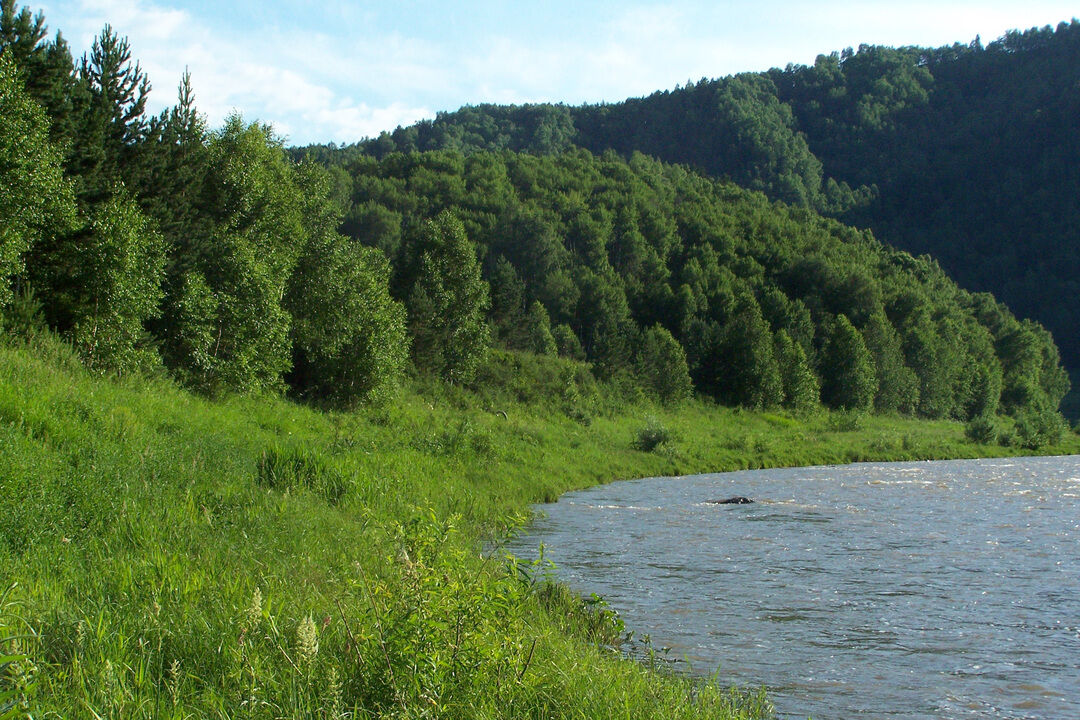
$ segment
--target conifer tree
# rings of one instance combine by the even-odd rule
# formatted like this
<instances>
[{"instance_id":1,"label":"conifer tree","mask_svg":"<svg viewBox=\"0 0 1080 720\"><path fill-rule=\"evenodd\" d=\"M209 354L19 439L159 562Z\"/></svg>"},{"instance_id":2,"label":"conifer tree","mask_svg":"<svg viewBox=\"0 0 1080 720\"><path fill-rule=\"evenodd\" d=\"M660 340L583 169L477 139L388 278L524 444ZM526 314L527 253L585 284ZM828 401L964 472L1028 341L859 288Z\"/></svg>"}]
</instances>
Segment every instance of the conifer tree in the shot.
<instances>
[{"instance_id":1,"label":"conifer tree","mask_svg":"<svg viewBox=\"0 0 1080 720\"><path fill-rule=\"evenodd\" d=\"M150 83L137 62L132 62L130 46L127 39L117 35L107 24L94 42L89 54L83 56L78 71L81 92L76 99L76 123L68 169L77 179L78 196L81 202L92 205L106 201L117 184L121 182L131 188L138 187L142 168L139 161L148 126L145 110Z\"/></svg>"},{"instance_id":2,"label":"conifer tree","mask_svg":"<svg viewBox=\"0 0 1080 720\"><path fill-rule=\"evenodd\" d=\"M524 349L540 355L557 355L557 347L555 339L552 333L549 315L543 305L538 301L533 301L524 317L524 324L525 338Z\"/></svg>"}]
</instances>

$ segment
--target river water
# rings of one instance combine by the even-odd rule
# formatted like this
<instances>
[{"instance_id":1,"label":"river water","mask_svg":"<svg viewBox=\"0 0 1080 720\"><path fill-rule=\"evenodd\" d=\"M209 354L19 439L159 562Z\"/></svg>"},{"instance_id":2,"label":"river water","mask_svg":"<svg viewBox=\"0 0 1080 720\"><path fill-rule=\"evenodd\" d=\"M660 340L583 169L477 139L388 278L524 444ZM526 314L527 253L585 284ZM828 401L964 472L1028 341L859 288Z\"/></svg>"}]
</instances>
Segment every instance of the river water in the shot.
<instances>
[{"instance_id":1,"label":"river water","mask_svg":"<svg viewBox=\"0 0 1080 720\"><path fill-rule=\"evenodd\" d=\"M638 635L648 633L655 647L670 647L668 657L685 660L692 673L713 675L726 685L766 686L780 718L1080 718L1080 457L864 464L727 473L618 482L563 496L557 503L539 507L545 514L508 548L522 559L535 559L540 542L558 577L583 594L601 594ZM755 498L754 505L716 505L708 501L738 495Z\"/></svg>"}]
</instances>

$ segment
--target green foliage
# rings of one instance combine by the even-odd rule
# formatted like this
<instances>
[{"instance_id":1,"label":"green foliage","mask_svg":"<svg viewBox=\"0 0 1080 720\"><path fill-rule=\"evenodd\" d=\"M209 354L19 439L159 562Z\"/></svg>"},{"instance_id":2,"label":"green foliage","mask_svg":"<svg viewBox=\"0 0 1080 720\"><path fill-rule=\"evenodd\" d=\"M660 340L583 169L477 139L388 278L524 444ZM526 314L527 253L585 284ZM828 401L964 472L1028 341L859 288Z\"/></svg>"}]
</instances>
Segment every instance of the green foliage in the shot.
<instances>
[{"instance_id":1,"label":"green foliage","mask_svg":"<svg viewBox=\"0 0 1080 720\"><path fill-rule=\"evenodd\" d=\"M801 345L793 341L785 330L780 330L775 337L776 346L775 353L782 381L785 406L797 410L808 410L818 406L820 402L820 383L810 366L805 353Z\"/></svg>"},{"instance_id":2,"label":"green foliage","mask_svg":"<svg viewBox=\"0 0 1080 720\"><path fill-rule=\"evenodd\" d=\"M824 381L822 387L822 400L831 407L849 410L866 410L872 407L877 388L877 381L872 357L859 333L845 315L839 315L833 323L822 358L821 371Z\"/></svg>"},{"instance_id":3,"label":"green foliage","mask_svg":"<svg viewBox=\"0 0 1080 720\"><path fill-rule=\"evenodd\" d=\"M554 327L552 330L553 339L555 340L558 353L561 357L565 357L574 360L583 361L586 359L586 355L579 339L570 326L566 324L561 324Z\"/></svg>"},{"instance_id":4,"label":"green foliage","mask_svg":"<svg viewBox=\"0 0 1080 720\"><path fill-rule=\"evenodd\" d=\"M34 293L29 284L24 284L14 296L12 300L0 315L0 326L4 331L13 336L25 339L29 339L48 331L43 310L43 304Z\"/></svg>"},{"instance_id":5,"label":"green foliage","mask_svg":"<svg viewBox=\"0 0 1080 720\"><path fill-rule=\"evenodd\" d=\"M121 188L114 191L112 198L95 209L86 234L77 245L70 263L77 270L73 279L77 290L70 309L72 323L71 338L90 369L124 374L153 367L159 361L154 350L145 346L144 322L158 315L165 261L165 247L161 237L152 228L135 204Z\"/></svg>"},{"instance_id":6,"label":"green foliage","mask_svg":"<svg viewBox=\"0 0 1080 720\"><path fill-rule=\"evenodd\" d=\"M554 355L558 354L558 348L552 332L549 315L543 305L538 301L534 301L530 306L524 320L525 341L523 349L541 355Z\"/></svg>"},{"instance_id":7,"label":"green foliage","mask_svg":"<svg viewBox=\"0 0 1080 720\"><path fill-rule=\"evenodd\" d=\"M42 109L25 91L11 53L0 46L0 167L0 311L12 300L12 278L23 274L23 254L46 239L70 229L74 223L75 209L69 182L61 174L61 154L50 142L48 136L49 121ZM5 5L4 18L8 17L11 8Z\"/></svg>"},{"instance_id":8,"label":"green foliage","mask_svg":"<svg viewBox=\"0 0 1080 720\"><path fill-rule=\"evenodd\" d=\"M644 452L653 452L670 448L675 439L674 434L654 417L650 417L644 426L639 428L632 444L634 449Z\"/></svg>"},{"instance_id":9,"label":"green foliage","mask_svg":"<svg viewBox=\"0 0 1080 720\"><path fill-rule=\"evenodd\" d=\"M1045 447L1059 444L1067 429L1067 424L1064 419L1059 413L1049 410L1040 411L1026 411L1018 415L1015 419L1015 432L1016 440L1020 447L1029 450L1038 450Z\"/></svg>"},{"instance_id":10,"label":"green foliage","mask_svg":"<svg viewBox=\"0 0 1080 720\"><path fill-rule=\"evenodd\" d=\"M147 130L147 121L144 114L151 83L137 62L133 62L128 40L116 34L107 23L94 41L90 52L82 57L77 70L80 94L74 105L75 117L68 166L76 178L76 189L79 200L92 209L110 198L118 184L135 187L142 172L142 151Z\"/></svg>"},{"instance_id":11,"label":"green foliage","mask_svg":"<svg viewBox=\"0 0 1080 720\"><path fill-rule=\"evenodd\" d=\"M664 404L677 404L691 397L693 388L688 369L685 351L666 328L658 324L645 331L638 349L636 374L643 386Z\"/></svg>"},{"instance_id":12,"label":"green foliage","mask_svg":"<svg viewBox=\"0 0 1080 720\"><path fill-rule=\"evenodd\" d=\"M716 353L708 360L718 375L716 382L720 391L720 397L728 402L754 408L765 408L778 406L783 401L783 385L770 328L764 319L759 306L752 296L744 293L737 301L732 319L724 326Z\"/></svg>"},{"instance_id":13,"label":"green foliage","mask_svg":"<svg viewBox=\"0 0 1080 720\"><path fill-rule=\"evenodd\" d=\"M974 443L983 444L991 444L998 440L1000 431L997 423L993 415L979 415L968 421L965 425L965 436Z\"/></svg>"},{"instance_id":14,"label":"green foliage","mask_svg":"<svg viewBox=\"0 0 1080 720\"><path fill-rule=\"evenodd\" d=\"M879 311L870 315L861 329L865 345L872 355L878 384L877 391L874 398L874 408L880 411L891 412L913 413L919 405L919 380L914 371L905 365L902 345L900 336L883 311Z\"/></svg>"},{"instance_id":15,"label":"green foliage","mask_svg":"<svg viewBox=\"0 0 1080 720\"><path fill-rule=\"evenodd\" d=\"M1069 385L1056 348L1041 326L1017 322L1002 306L959 290L932 260L889 249L868 234L824 219L808 208L877 219L878 190L907 175L906 163L860 163L858 156L883 145L916 159L919 142L909 123L954 90L937 82L960 56L978 66L979 54L865 47L803 67L708 80L625 104L578 108L544 106L467 108L350 148L294 151L330 165L294 164L270 129L231 117L222 130L208 134L186 73L180 83L176 106L152 118L144 114L149 82L124 39L107 26L76 69L61 39L46 43L44 22L8 3L2 7L0 44L20 68L10 77L47 110L53 134L68 149L65 166L84 218L75 231L52 222L37 241L6 242L4 273L34 286L49 326L75 339L95 366L130 371L154 356L122 349L157 346L176 379L207 392L282 390L342 408L386 398L399 381L405 357L400 310L385 290L408 305L412 357L420 372L467 384L492 339L500 347L587 359L599 379L616 382L626 397L685 395L685 379L677 369L670 377L678 389L657 388L655 365L681 365L673 354L659 358L649 329L660 325L672 333L669 350L683 350L695 391L733 405L809 409L820 387L827 404L864 407L866 363L855 373L837 358L834 317L846 317L869 352L877 410L966 419L1001 409L1013 413L1057 406ZM87 297L105 297L81 271L84 240L128 198L143 211L147 238L160 231L168 249L161 318L118 300L87 315ZM1071 26L1018 43L1025 53L1069 46ZM641 150L762 191L763 195L646 157ZM110 312L124 319L114 349L99 343ZM133 340L137 324L151 335ZM881 178L861 174L873 164Z\"/></svg>"},{"instance_id":16,"label":"green foliage","mask_svg":"<svg viewBox=\"0 0 1080 720\"><path fill-rule=\"evenodd\" d=\"M304 213L308 239L290 279L284 303L292 317L293 361L290 380L298 393L325 399L340 407L383 401L399 385L408 357L404 307L389 296L390 267L381 252L351 242L334 231L335 213L329 206L329 175L314 166L303 166L301 178L306 206Z\"/></svg>"},{"instance_id":17,"label":"green foliage","mask_svg":"<svg viewBox=\"0 0 1080 720\"><path fill-rule=\"evenodd\" d=\"M276 390L282 386L281 376L291 365L289 334L290 316L280 303L306 237L301 218L300 196L296 188L293 169L277 141L266 128L255 124L247 125L237 116L232 116L221 131L211 136L204 202L211 213L212 227L208 236L196 240L179 260L189 269L173 282L177 292L171 295L168 315L176 324L166 325L167 365L194 387L210 392Z\"/></svg>"},{"instance_id":18,"label":"green foliage","mask_svg":"<svg viewBox=\"0 0 1080 720\"><path fill-rule=\"evenodd\" d=\"M469 382L489 345L489 333L484 317L489 305L487 285L481 277L474 247L466 236L462 223L447 211L425 224L416 251L419 258L419 271L408 300L409 328L413 338L413 356L417 364L450 381Z\"/></svg>"},{"instance_id":19,"label":"green foliage","mask_svg":"<svg viewBox=\"0 0 1080 720\"><path fill-rule=\"evenodd\" d=\"M300 446L274 444L263 450L258 459L256 474L257 482L267 487L284 492L295 491L305 488L324 498L332 504L338 503L347 491L347 484L338 472L319 455L307 448Z\"/></svg>"}]
</instances>

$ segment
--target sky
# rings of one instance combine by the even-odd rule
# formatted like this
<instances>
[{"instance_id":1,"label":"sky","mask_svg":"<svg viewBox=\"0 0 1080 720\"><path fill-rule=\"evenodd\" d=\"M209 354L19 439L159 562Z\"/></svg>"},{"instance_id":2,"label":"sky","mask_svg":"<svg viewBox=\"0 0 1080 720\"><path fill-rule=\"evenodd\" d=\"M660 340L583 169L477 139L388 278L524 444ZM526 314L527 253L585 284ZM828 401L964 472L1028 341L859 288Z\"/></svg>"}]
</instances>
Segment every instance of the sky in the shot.
<instances>
[{"instance_id":1,"label":"sky","mask_svg":"<svg viewBox=\"0 0 1080 720\"><path fill-rule=\"evenodd\" d=\"M155 112L173 104L182 72L189 69L199 110L215 128L232 112L241 112L246 120L270 123L292 145L327 142L347 144L469 104L545 102L584 103L615 102L707 78L813 62L817 55L863 44L939 46L981 38L985 44L1010 30L1057 24L1078 15L1074 2L1050 0L915 0L911 2L860 0L797 2L792 0L643 2L598 0L470 0L322 1L299 0L52 0L22 4L43 13L51 32L61 31L77 57L87 50L106 23L129 40L133 53L153 85L148 108Z\"/></svg>"}]
</instances>

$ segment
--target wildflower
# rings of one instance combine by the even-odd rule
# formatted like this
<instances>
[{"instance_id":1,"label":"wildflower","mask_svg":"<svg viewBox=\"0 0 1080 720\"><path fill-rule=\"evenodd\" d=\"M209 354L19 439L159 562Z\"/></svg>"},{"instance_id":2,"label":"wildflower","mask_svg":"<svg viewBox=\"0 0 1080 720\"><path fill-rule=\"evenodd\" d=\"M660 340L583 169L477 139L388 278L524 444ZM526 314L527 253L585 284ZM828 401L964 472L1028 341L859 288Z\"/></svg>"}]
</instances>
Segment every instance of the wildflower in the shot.
<instances>
[{"instance_id":1,"label":"wildflower","mask_svg":"<svg viewBox=\"0 0 1080 720\"><path fill-rule=\"evenodd\" d=\"M312 618L309 614L299 625L297 629L297 643L299 656L302 663L310 665L319 651L318 638L318 631Z\"/></svg>"},{"instance_id":2,"label":"wildflower","mask_svg":"<svg viewBox=\"0 0 1080 720\"><path fill-rule=\"evenodd\" d=\"M258 626L262 616L262 602L263 600L260 588L256 587L253 594L251 605L245 611L246 626L252 629Z\"/></svg>"}]
</instances>

